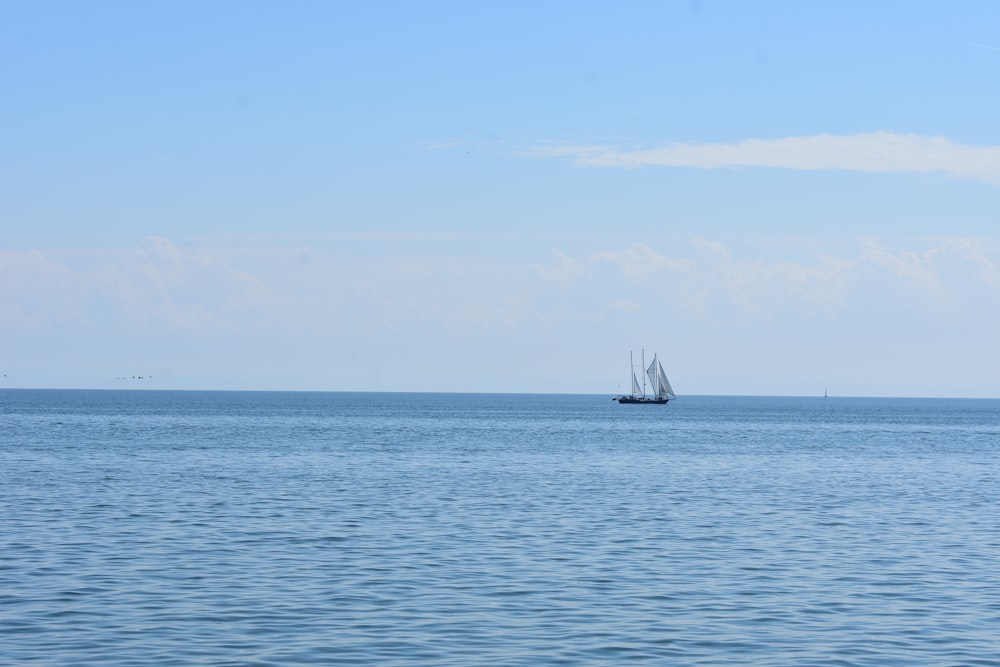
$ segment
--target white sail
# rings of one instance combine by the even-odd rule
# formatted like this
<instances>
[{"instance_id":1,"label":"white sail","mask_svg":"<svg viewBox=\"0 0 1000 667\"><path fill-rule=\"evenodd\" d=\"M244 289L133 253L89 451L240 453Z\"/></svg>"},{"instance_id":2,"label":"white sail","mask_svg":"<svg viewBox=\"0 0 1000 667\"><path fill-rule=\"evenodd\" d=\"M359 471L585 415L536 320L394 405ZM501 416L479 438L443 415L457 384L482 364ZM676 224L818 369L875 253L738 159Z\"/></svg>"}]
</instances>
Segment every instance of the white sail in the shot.
<instances>
[{"instance_id":1,"label":"white sail","mask_svg":"<svg viewBox=\"0 0 1000 667\"><path fill-rule=\"evenodd\" d=\"M651 381L655 396L658 398L665 397L673 397L674 393L661 364L655 356L647 370L647 375Z\"/></svg>"},{"instance_id":2,"label":"white sail","mask_svg":"<svg viewBox=\"0 0 1000 667\"><path fill-rule=\"evenodd\" d=\"M657 362L654 356L654 359L646 370L646 374L650 381L651 382L654 395L659 396L660 392L655 368Z\"/></svg>"},{"instance_id":3,"label":"white sail","mask_svg":"<svg viewBox=\"0 0 1000 667\"><path fill-rule=\"evenodd\" d=\"M640 388L639 383L633 370L632 377L632 395L638 395L640 392Z\"/></svg>"},{"instance_id":4,"label":"white sail","mask_svg":"<svg viewBox=\"0 0 1000 667\"><path fill-rule=\"evenodd\" d=\"M667 377L661 364L657 363L658 369L658 381L659 389L662 391L663 395L673 397L674 393Z\"/></svg>"}]
</instances>

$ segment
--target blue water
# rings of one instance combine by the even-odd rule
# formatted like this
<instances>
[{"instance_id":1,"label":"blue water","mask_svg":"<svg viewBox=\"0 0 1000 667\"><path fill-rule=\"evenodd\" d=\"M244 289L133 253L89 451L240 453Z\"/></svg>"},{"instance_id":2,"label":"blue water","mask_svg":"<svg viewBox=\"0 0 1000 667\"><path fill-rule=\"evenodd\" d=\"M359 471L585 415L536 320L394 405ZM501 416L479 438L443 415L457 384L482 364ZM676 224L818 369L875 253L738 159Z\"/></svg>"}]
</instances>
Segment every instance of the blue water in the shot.
<instances>
[{"instance_id":1,"label":"blue water","mask_svg":"<svg viewBox=\"0 0 1000 667\"><path fill-rule=\"evenodd\" d=\"M0 663L14 665L604 665L1000 665L1000 400L684 397L665 406L620 406L607 396L577 396L0 390Z\"/></svg>"}]
</instances>

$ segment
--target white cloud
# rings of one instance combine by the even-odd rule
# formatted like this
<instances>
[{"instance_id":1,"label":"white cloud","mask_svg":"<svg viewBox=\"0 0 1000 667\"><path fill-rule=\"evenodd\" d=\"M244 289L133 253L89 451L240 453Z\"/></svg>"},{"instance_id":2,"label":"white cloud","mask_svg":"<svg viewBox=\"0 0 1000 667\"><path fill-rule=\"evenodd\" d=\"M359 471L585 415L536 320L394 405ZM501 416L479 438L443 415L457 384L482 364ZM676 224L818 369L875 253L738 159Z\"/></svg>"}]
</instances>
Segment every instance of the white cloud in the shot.
<instances>
[{"instance_id":1,"label":"white cloud","mask_svg":"<svg viewBox=\"0 0 1000 667\"><path fill-rule=\"evenodd\" d=\"M34 328L49 322L64 320L80 310L80 276L39 251L0 250L0 323L10 326Z\"/></svg>"},{"instance_id":2,"label":"white cloud","mask_svg":"<svg viewBox=\"0 0 1000 667\"><path fill-rule=\"evenodd\" d=\"M263 290L257 281L246 272L236 270L207 250L178 247L166 238L150 237L140 246L124 253L102 253L97 266L82 266L40 250L0 252L0 276L5 289L0 290L0 320L21 327L55 326L63 322L89 322L112 327L114 317L134 324L190 330L233 328L228 316L242 307L260 300ZM93 264L94 257L87 257L85 264Z\"/></svg>"},{"instance_id":3,"label":"white cloud","mask_svg":"<svg viewBox=\"0 0 1000 667\"><path fill-rule=\"evenodd\" d=\"M596 281L617 283L618 287L658 299L676 310L698 319L727 311L743 318L789 311L801 314L844 311L889 295L908 295L905 307L918 307L931 313L942 308L982 308L974 299L1000 293L1000 264L990 259L981 241L969 239L944 239L920 251L892 249L874 241L860 242L856 253L838 256L812 252L801 260L740 259L740 253L714 240L697 237L691 239L688 248L676 248L673 255L662 254L640 243L621 250L602 250L580 260L558 251L555 267L539 269L542 278L557 282L563 290L594 291ZM622 311L620 304L609 300L609 306Z\"/></svg>"},{"instance_id":4,"label":"white cloud","mask_svg":"<svg viewBox=\"0 0 1000 667\"><path fill-rule=\"evenodd\" d=\"M331 256L318 247L308 266L296 261L298 249L258 249L256 255L230 248L188 248L154 237L131 251L80 266L37 252L0 253L0 321L17 328L56 327L70 323L195 333L227 332L254 335L349 335L406 330L469 332L495 330L524 331L576 321L612 320L622 317L678 317L691 321L735 318L742 322L784 314L796 317L848 313L863 303L871 307L881 299L925 312L983 309L1000 297L1000 270L995 249L976 239L946 239L929 243L911 240L902 248L871 241L835 251L816 249L816 239L804 239L798 246L786 238L785 251L775 259L770 245L764 254L749 246L696 237L665 252L643 244L579 254L555 249L552 261L532 266L516 257L483 258L474 251L446 255L390 254L353 257L338 250Z\"/></svg>"},{"instance_id":5,"label":"white cloud","mask_svg":"<svg viewBox=\"0 0 1000 667\"><path fill-rule=\"evenodd\" d=\"M579 261L573 259L561 251L557 249L553 251L556 258L555 266L548 266L541 264L536 265L536 272L545 280L552 281L565 288L569 286L581 278L590 275L589 269L590 261Z\"/></svg>"},{"instance_id":6,"label":"white cloud","mask_svg":"<svg viewBox=\"0 0 1000 667\"><path fill-rule=\"evenodd\" d=\"M380 247L360 255L337 244L309 246L313 258L307 265L296 261L301 248L189 247L153 237L134 249L73 258L57 252L0 251L0 337L37 365L75 365L99 378L108 369L147 361L184 377L255 376L245 365L247 355L264 348L276 374L293 367L311 379L320 366L333 386L352 386L363 373L355 358L371 353L420 358L422 383L472 350L494 348L500 360L491 372L517 377L534 371L524 365L540 363L538 349L555 343L565 355L665 339L686 353L676 359L689 376L708 374L705 364L733 369L735 359L780 359L782 364L811 362L819 345L845 360L852 345L861 345L872 360L904 341L914 348L939 345L949 326L959 333L951 348L993 350L1000 302L1000 248L990 239L881 239L876 242L782 238L779 249L767 238L737 240L699 237L668 246L635 244L622 247L567 246L540 266L517 254L484 254L476 243L431 255ZM92 362L75 359L72 349L98 349ZM63 337L74 344L51 346ZM374 379L371 388L387 388Z\"/></svg>"},{"instance_id":7,"label":"white cloud","mask_svg":"<svg viewBox=\"0 0 1000 667\"><path fill-rule=\"evenodd\" d=\"M1000 292L1000 263L990 260L986 255L986 251L981 241L974 239L957 239L950 242L949 246L955 252L967 260L970 264L978 269L978 278L983 284L996 291Z\"/></svg>"},{"instance_id":8,"label":"white cloud","mask_svg":"<svg viewBox=\"0 0 1000 667\"><path fill-rule=\"evenodd\" d=\"M642 244L635 244L622 250L597 252L588 258L577 260L557 251L557 266L540 272L544 278L556 281L564 288L595 276L601 267L610 267L629 283L640 286L656 286L655 290L648 292L673 301L675 306L689 312L704 313L708 301L720 298L744 311L772 310L777 304L791 299L803 304L828 306L842 301L846 280L845 276L854 266L853 262L822 257L814 264L788 262L740 261L733 259L733 252L721 244L701 237L695 237L679 252L695 256L673 256L659 253Z\"/></svg>"},{"instance_id":9,"label":"white cloud","mask_svg":"<svg viewBox=\"0 0 1000 667\"><path fill-rule=\"evenodd\" d=\"M865 244L857 264L859 269L877 280L879 275L889 276L924 300L924 307L938 309L995 308L987 303L1000 295L1000 264L988 258L984 243L979 239L954 238L942 240L921 252L909 250L892 251L877 243L869 242Z\"/></svg>"},{"instance_id":10,"label":"white cloud","mask_svg":"<svg viewBox=\"0 0 1000 667\"><path fill-rule=\"evenodd\" d=\"M645 280L663 272L690 272L695 266L690 260L671 257L654 252L645 244L634 244L622 250L601 251L586 259L578 260L557 249L553 251L557 263L553 266L537 265L536 270L544 279L554 281L564 288L583 278L590 277L603 265L612 265L618 268L622 274L632 280Z\"/></svg>"},{"instance_id":11,"label":"white cloud","mask_svg":"<svg viewBox=\"0 0 1000 667\"><path fill-rule=\"evenodd\" d=\"M597 253L592 261L596 263L607 262L618 265L626 276L634 280L640 280L650 278L661 272L690 272L695 266L689 259L676 258L656 253L648 247L642 244L635 244L622 251L607 251Z\"/></svg>"},{"instance_id":12,"label":"white cloud","mask_svg":"<svg viewBox=\"0 0 1000 667\"><path fill-rule=\"evenodd\" d=\"M867 242L861 255L861 262L874 266L908 282L922 291L933 295L940 296L943 290L938 274L933 265L934 257L940 253L940 249L933 249L921 254L910 251L904 251L894 254L875 242Z\"/></svg>"},{"instance_id":13,"label":"white cloud","mask_svg":"<svg viewBox=\"0 0 1000 667\"><path fill-rule=\"evenodd\" d=\"M622 299L611 302L608 306L613 311L624 313L638 313L642 312L642 307L633 300L631 299Z\"/></svg>"},{"instance_id":14,"label":"white cloud","mask_svg":"<svg viewBox=\"0 0 1000 667\"><path fill-rule=\"evenodd\" d=\"M749 139L734 143L677 143L654 148L634 149L594 145L551 147L536 152L541 156L570 158L582 166L632 168L648 166L681 167L708 169L752 167L780 168L800 170L842 170L874 173L913 172L940 173L956 178L1000 185L1000 146L976 146L956 143L947 138L885 132L850 135L825 134L771 139Z\"/></svg>"},{"instance_id":15,"label":"white cloud","mask_svg":"<svg viewBox=\"0 0 1000 667\"><path fill-rule=\"evenodd\" d=\"M808 264L783 261L779 262L749 261L737 262L709 271L708 276L743 313L773 312L791 304L798 310L812 311L843 307L848 278L854 266L853 261L819 257L814 264Z\"/></svg>"},{"instance_id":16,"label":"white cloud","mask_svg":"<svg viewBox=\"0 0 1000 667\"><path fill-rule=\"evenodd\" d=\"M229 316L242 305L256 301L262 292L255 279L246 272L235 270L225 262L204 249L178 247L166 238L150 237L122 261L93 272L88 277L99 291L121 307L124 315L133 321L154 323L178 329L206 329L228 330L235 327Z\"/></svg>"}]
</instances>

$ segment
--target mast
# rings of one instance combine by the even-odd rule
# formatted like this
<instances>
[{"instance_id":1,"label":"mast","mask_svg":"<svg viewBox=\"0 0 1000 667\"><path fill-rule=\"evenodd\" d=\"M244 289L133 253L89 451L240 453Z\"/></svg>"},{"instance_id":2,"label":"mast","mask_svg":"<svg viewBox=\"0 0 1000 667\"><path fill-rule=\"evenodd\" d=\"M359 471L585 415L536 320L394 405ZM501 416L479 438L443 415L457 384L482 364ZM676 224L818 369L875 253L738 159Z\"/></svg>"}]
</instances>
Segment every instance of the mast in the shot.
<instances>
[{"instance_id":1,"label":"mast","mask_svg":"<svg viewBox=\"0 0 1000 667\"><path fill-rule=\"evenodd\" d=\"M631 394L634 395L635 391L634 368L633 353L630 349L630 368Z\"/></svg>"},{"instance_id":2,"label":"mast","mask_svg":"<svg viewBox=\"0 0 1000 667\"><path fill-rule=\"evenodd\" d=\"M657 376L653 386L655 393L657 399L661 397L662 388L660 384L659 377ZM658 368L658 355L654 352L654 358L653 363L654 369Z\"/></svg>"},{"instance_id":3,"label":"mast","mask_svg":"<svg viewBox=\"0 0 1000 667\"><path fill-rule=\"evenodd\" d=\"M643 383L642 396L645 397L646 385L645 365L644 358L644 348L642 348L642 353Z\"/></svg>"},{"instance_id":4,"label":"mast","mask_svg":"<svg viewBox=\"0 0 1000 667\"><path fill-rule=\"evenodd\" d=\"M663 376L662 366L657 357L657 379L658 393L666 397L667 393L668 393L664 385Z\"/></svg>"},{"instance_id":5,"label":"mast","mask_svg":"<svg viewBox=\"0 0 1000 667\"><path fill-rule=\"evenodd\" d=\"M646 370L646 375L649 379L654 393L654 397L658 399L661 397L662 389L662 383L657 373L658 361L658 355L654 353L654 358L651 364Z\"/></svg>"}]
</instances>

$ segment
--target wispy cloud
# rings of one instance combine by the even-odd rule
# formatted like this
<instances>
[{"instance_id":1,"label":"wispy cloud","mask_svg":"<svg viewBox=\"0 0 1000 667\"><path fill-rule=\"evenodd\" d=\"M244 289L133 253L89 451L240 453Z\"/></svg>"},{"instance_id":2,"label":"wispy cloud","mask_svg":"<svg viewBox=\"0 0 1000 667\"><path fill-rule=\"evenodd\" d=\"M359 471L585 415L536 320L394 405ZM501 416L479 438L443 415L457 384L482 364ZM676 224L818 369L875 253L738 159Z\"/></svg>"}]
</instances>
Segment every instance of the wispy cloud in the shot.
<instances>
[{"instance_id":1,"label":"wispy cloud","mask_svg":"<svg viewBox=\"0 0 1000 667\"><path fill-rule=\"evenodd\" d=\"M201 249L179 247L169 240L161 237L149 237L122 262L92 273L91 278L98 289L123 307L128 317L136 321L161 323L180 330L195 330L205 328L229 329L233 326L228 320L228 314L259 299L263 291L250 274L234 269L220 259Z\"/></svg>"},{"instance_id":2,"label":"wispy cloud","mask_svg":"<svg viewBox=\"0 0 1000 667\"><path fill-rule=\"evenodd\" d=\"M256 381L259 363L283 369L304 384L321 375L324 382L359 382L369 370L355 359L373 353L422 358L421 381L449 376L470 349L500 349L497 365L486 374L518 376L547 355L536 350L547 343L588 350L620 337L665 340L689 352L688 374L717 356L722 367L779 359L779 364L813 364L824 343L831 357L861 373L865 364L880 366L882 375L898 372L878 358L900 347L902 373L911 366L914 350L925 349L933 359L944 348L969 350L987 381L996 368L995 337L1000 301L1000 248L995 240L966 238L846 240L818 243L812 237L784 238L777 249L765 239L743 240L696 237L687 241L665 240L648 245L566 246L541 264L517 255L484 255L477 244L441 253L316 249L312 261L300 264L293 249L262 247L258 256L224 247L196 247L154 237L129 250L77 258L56 258L42 251L0 251L0 340L32 366L62 368L97 379L135 362L197 382L218 382L221 376ZM808 340L803 349L772 350L754 347L772 336L787 341ZM942 327L961 331L960 345L944 343ZM478 372L461 369L470 384ZM377 375L370 388L385 388ZM525 356L521 343L535 349Z\"/></svg>"},{"instance_id":3,"label":"wispy cloud","mask_svg":"<svg viewBox=\"0 0 1000 667\"><path fill-rule=\"evenodd\" d=\"M935 268L934 259L942 253L942 248L937 248L921 253L906 251L893 253L877 243L867 242L862 253L861 263L870 267L874 270L882 270L923 291L929 295L938 296L942 294L943 288L938 272Z\"/></svg>"},{"instance_id":4,"label":"wispy cloud","mask_svg":"<svg viewBox=\"0 0 1000 667\"><path fill-rule=\"evenodd\" d=\"M749 139L733 143L676 143L658 147L632 149L606 145L576 145L549 147L537 150L536 154L544 157L567 158L582 166L634 168L652 166L710 169L755 167L803 170L837 170L876 173L941 173L956 178L1000 185L1000 146L979 146L957 143L947 138L886 132L874 132L851 135L824 134L772 139Z\"/></svg>"},{"instance_id":5,"label":"wispy cloud","mask_svg":"<svg viewBox=\"0 0 1000 667\"><path fill-rule=\"evenodd\" d=\"M1000 51L1000 46L991 45L979 43L971 42L959 42L960 44L971 47L983 50L996 51Z\"/></svg>"},{"instance_id":6,"label":"wispy cloud","mask_svg":"<svg viewBox=\"0 0 1000 667\"><path fill-rule=\"evenodd\" d=\"M549 262L532 264L512 257L485 257L474 251L451 254L319 254L312 262L300 263L291 251L262 249L259 257L233 252L226 248L185 247L157 237L104 262L61 262L38 251L0 251L0 323L8 328L35 329L74 325L190 333L282 333L329 335L441 327L449 331L514 329L539 323L607 317L660 310L698 321L723 315L749 319L779 315L836 314L882 298L898 301L898 306L930 312L978 312L1000 304L1000 267L995 246L976 239L958 238L908 242L904 248L859 239L851 248L815 247L806 242L781 257L697 236L686 242L661 249L639 244L578 254L555 249Z\"/></svg>"},{"instance_id":7,"label":"wispy cloud","mask_svg":"<svg viewBox=\"0 0 1000 667\"><path fill-rule=\"evenodd\" d=\"M263 234L233 233L221 235L200 235L191 237L191 241L209 246L225 246L231 248L243 246L249 251L258 252L260 247L300 246L306 244L349 242L355 243L394 244L426 243L433 244L480 242L502 242L579 240L591 238L591 234L578 231L552 232L540 230L527 232L521 231L448 231L418 230L412 231L390 230L301 233L281 233Z\"/></svg>"},{"instance_id":8,"label":"wispy cloud","mask_svg":"<svg viewBox=\"0 0 1000 667\"><path fill-rule=\"evenodd\" d=\"M0 250L0 325L35 327L52 322L61 324L80 314L82 298L81 276L38 251ZM51 306L55 301L63 305L57 310Z\"/></svg>"},{"instance_id":9,"label":"wispy cloud","mask_svg":"<svg viewBox=\"0 0 1000 667\"><path fill-rule=\"evenodd\" d=\"M205 250L183 248L164 238L150 237L140 246L124 253L93 253L104 260L96 266L82 267L60 261L40 251L0 251L0 283L9 287L0 291L0 322L9 326L34 327L56 326L64 322L91 322L99 320L108 325L112 319L176 330L232 330L229 315L263 301L264 290L250 274L234 269Z\"/></svg>"},{"instance_id":10,"label":"wispy cloud","mask_svg":"<svg viewBox=\"0 0 1000 667\"><path fill-rule=\"evenodd\" d=\"M670 302L671 306L699 319L714 309L730 310L743 316L768 315L784 310L799 313L838 312L889 294L909 294L906 307L919 307L929 312L958 308L983 308L980 298L995 302L1000 298L1000 264L990 258L979 240L958 238L944 239L921 251L892 249L874 241L862 242L856 253L846 255L816 254L800 261L787 260L740 259L736 252L715 241L695 236L686 248L678 247L671 256L638 244L619 251L603 251L578 259L557 251L553 266L538 268L541 278L556 283L562 290L593 289L594 280L609 280L600 270L609 269L633 290L642 285L657 287L658 300Z\"/></svg>"}]
</instances>

